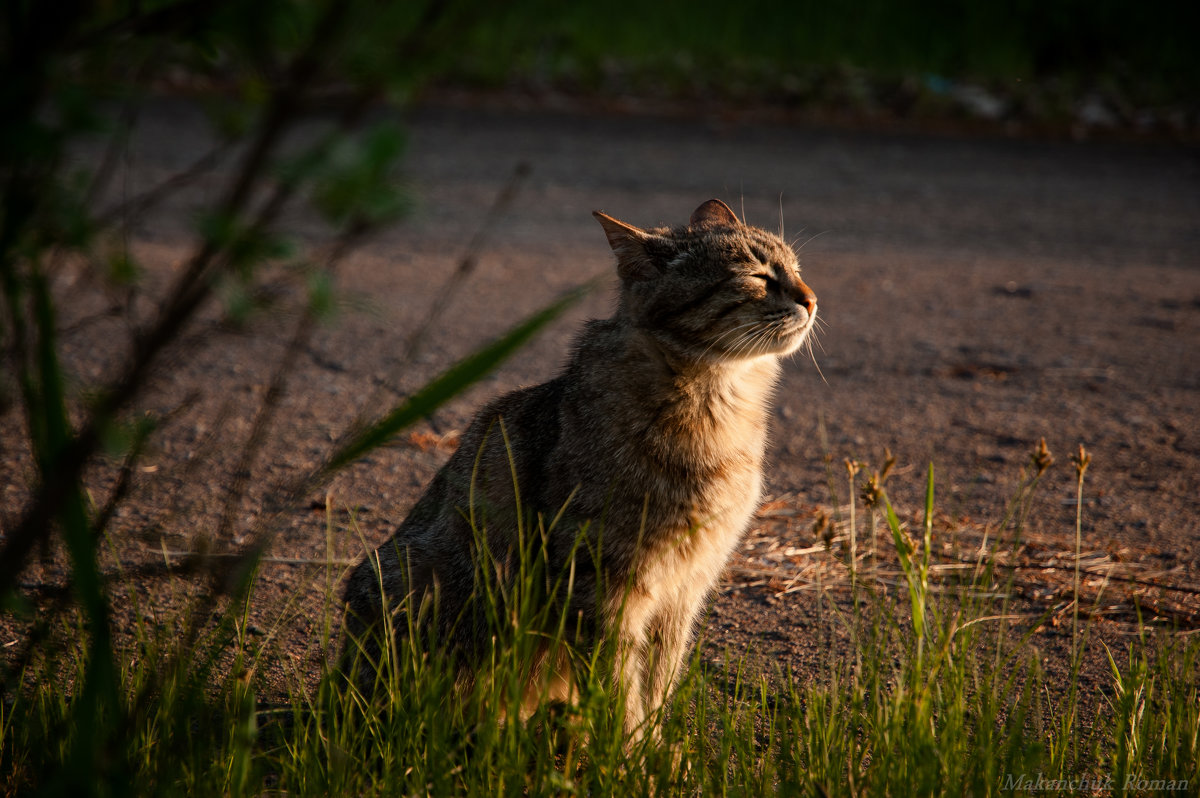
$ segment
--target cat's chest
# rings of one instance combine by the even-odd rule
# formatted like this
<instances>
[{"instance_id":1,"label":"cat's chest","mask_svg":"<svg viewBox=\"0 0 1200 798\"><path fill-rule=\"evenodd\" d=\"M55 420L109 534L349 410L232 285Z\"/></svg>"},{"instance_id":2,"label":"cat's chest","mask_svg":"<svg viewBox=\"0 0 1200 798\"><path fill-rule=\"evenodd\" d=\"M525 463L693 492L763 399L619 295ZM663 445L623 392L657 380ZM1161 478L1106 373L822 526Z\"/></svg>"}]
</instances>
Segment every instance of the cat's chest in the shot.
<instances>
[{"instance_id":1,"label":"cat's chest","mask_svg":"<svg viewBox=\"0 0 1200 798\"><path fill-rule=\"evenodd\" d=\"M739 526L755 510L761 489L761 453L753 450L744 450L733 456L727 451L725 458L704 468L697 468L694 463L691 473L667 469L657 475L658 498L664 522L675 524L711 526L715 524Z\"/></svg>"},{"instance_id":2,"label":"cat's chest","mask_svg":"<svg viewBox=\"0 0 1200 798\"><path fill-rule=\"evenodd\" d=\"M574 497L582 509L596 512L636 539L639 532L670 537L690 528L704 528L717 538L740 534L758 502L767 430L767 410L776 372L774 362L764 360L760 363L696 370L688 374L651 372L632 366L624 370L608 369L583 373L585 389L571 393L563 414L563 447L556 458L563 468L551 468L580 490ZM621 375L620 379L598 380L596 374Z\"/></svg>"},{"instance_id":3,"label":"cat's chest","mask_svg":"<svg viewBox=\"0 0 1200 798\"><path fill-rule=\"evenodd\" d=\"M716 579L747 528L758 505L761 494L762 478L760 462L748 459L705 475L695 475L689 480L679 480L662 473L644 484L655 484L655 488L645 494L646 501L640 534L643 545L640 569L648 567L662 579L709 585Z\"/></svg>"},{"instance_id":4,"label":"cat's chest","mask_svg":"<svg viewBox=\"0 0 1200 798\"><path fill-rule=\"evenodd\" d=\"M626 488L644 496L646 519L650 526L669 535L686 529L706 529L709 536L739 535L756 508L761 488L765 433L760 424L751 419L740 425L695 424L688 430L659 429L644 436L631 447L629 453L638 466L630 471L635 477Z\"/></svg>"},{"instance_id":5,"label":"cat's chest","mask_svg":"<svg viewBox=\"0 0 1200 798\"><path fill-rule=\"evenodd\" d=\"M681 401L663 405L633 441L635 456L640 456L648 470L658 469L664 479L679 481L684 488L690 487L701 496L721 489L727 485L735 486L756 476L761 469L766 443L766 414L763 402L737 396L723 401L691 402Z\"/></svg>"}]
</instances>

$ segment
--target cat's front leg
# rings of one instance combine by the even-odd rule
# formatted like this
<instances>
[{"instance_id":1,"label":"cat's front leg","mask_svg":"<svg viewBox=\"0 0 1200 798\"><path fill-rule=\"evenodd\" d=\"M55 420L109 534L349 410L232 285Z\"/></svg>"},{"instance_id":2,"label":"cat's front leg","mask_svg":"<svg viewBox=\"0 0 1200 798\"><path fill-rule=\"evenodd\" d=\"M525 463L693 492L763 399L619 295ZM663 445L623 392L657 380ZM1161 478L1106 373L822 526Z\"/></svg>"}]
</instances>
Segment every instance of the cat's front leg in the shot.
<instances>
[{"instance_id":1,"label":"cat's front leg","mask_svg":"<svg viewBox=\"0 0 1200 798\"><path fill-rule=\"evenodd\" d=\"M645 733L646 711L643 688L644 680L646 639L640 629L618 634L613 665L613 689L622 704L624 712L623 725L626 733L630 740L636 739Z\"/></svg>"},{"instance_id":2,"label":"cat's front leg","mask_svg":"<svg viewBox=\"0 0 1200 798\"><path fill-rule=\"evenodd\" d=\"M645 700L646 660L650 622L656 612L660 597L635 582L618 593L610 594L607 604L607 630L605 644L611 646L613 689L624 710L624 728L631 741L638 739L646 732L647 708Z\"/></svg>"},{"instance_id":3,"label":"cat's front leg","mask_svg":"<svg viewBox=\"0 0 1200 798\"><path fill-rule=\"evenodd\" d=\"M696 616L703 599L703 593L685 588L670 601L664 602L650 625L646 655L647 665L644 678L643 697L647 712L661 711L670 695L684 668Z\"/></svg>"}]
</instances>

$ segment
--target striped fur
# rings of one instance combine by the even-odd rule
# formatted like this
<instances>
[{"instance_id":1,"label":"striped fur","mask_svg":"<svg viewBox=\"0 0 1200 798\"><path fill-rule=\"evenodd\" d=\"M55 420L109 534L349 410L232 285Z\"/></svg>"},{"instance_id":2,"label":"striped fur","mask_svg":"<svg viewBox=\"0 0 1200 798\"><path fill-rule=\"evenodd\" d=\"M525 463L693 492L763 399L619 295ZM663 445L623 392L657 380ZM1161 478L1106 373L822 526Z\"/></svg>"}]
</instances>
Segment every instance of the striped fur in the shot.
<instances>
[{"instance_id":1,"label":"striped fur","mask_svg":"<svg viewBox=\"0 0 1200 798\"><path fill-rule=\"evenodd\" d=\"M816 297L800 279L796 255L777 235L743 224L717 199L699 206L687 226L644 230L595 212L616 255L622 290L614 316L586 324L562 373L552 381L496 398L478 413L459 446L391 539L353 571L345 588L347 633L359 685L370 691L384 640L383 614L431 607L432 638L453 653L464 689L490 658L495 633L480 600L483 577L495 593L520 572L518 530L524 519L561 517L536 550L551 577L571 569L571 595L544 596L580 622L582 650L601 643L613 647L614 685L625 694L627 728L644 731L643 719L668 696L689 646L698 614L759 503L769 409L781 357L795 351L809 334L816 315ZM560 693L570 692L569 666L545 662L531 666L530 696L552 683ZM404 632L409 619L397 616L392 625ZM478 570L482 546L491 564Z\"/></svg>"}]
</instances>

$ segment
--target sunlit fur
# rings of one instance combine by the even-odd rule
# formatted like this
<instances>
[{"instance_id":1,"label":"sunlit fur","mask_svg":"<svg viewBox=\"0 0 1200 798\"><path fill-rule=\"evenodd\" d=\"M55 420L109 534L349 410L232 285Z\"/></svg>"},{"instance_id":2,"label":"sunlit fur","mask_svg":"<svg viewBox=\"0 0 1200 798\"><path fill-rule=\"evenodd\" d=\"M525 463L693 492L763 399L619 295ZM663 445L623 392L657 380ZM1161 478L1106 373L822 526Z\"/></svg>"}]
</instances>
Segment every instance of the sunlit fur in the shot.
<instances>
[{"instance_id":1,"label":"sunlit fur","mask_svg":"<svg viewBox=\"0 0 1200 798\"><path fill-rule=\"evenodd\" d=\"M481 533L493 565L483 570L495 593L516 576L519 519L562 516L547 535L544 554L548 574L571 571L572 596L557 599L582 632L576 643L584 650L603 643L613 653L613 684L625 694L627 730L645 733L644 718L669 695L691 639L698 614L759 503L771 397L782 357L803 344L816 319L816 298L799 277L795 252L777 235L741 224L725 204L712 200L698 207L687 226L644 230L596 213L616 256L621 285L618 307L612 318L587 322L562 373L552 381L498 397L478 413L459 446L392 538L354 570L346 587L348 652L360 653L357 682L369 691L381 648L384 607L398 607L404 597L436 603L434 638L456 656L464 689L491 657L494 637L476 575ZM565 698L572 682L564 664L538 664L531 677L555 683ZM403 633L409 620L397 617L392 624Z\"/></svg>"}]
</instances>

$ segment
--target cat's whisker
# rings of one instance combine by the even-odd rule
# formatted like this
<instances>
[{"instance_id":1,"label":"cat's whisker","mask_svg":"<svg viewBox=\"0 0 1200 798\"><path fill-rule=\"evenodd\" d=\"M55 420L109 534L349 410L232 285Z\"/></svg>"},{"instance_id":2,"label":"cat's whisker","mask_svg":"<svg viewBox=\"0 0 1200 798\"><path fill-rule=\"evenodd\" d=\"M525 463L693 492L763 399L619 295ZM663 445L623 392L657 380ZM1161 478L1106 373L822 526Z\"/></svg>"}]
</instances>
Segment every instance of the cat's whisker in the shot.
<instances>
[{"instance_id":1,"label":"cat's whisker","mask_svg":"<svg viewBox=\"0 0 1200 798\"><path fill-rule=\"evenodd\" d=\"M781 317L770 322L764 327L760 329L757 339L761 341L777 338L779 333L788 325L788 317Z\"/></svg>"},{"instance_id":2,"label":"cat's whisker","mask_svg":"<svg viewBox=\"0 0 1200 798\"><path fill-rule=\"evenodd\" d=\"M778 339L782 335L791 335L796 332L791 329L794 322L792 316L784 316L772 323L768 332L772 338Z\"/></svg>"},{"instance_id":3,"label":"cat's whisker","mask_svg":"<svg viewBox=\"0 0 1200 798\"><path fill-rule=\"evenodd\" d=\"M739 356L755 349L761 349L761 344L775 337L787 325L787 317L768 322L766 325L750 331L739 341L739 346L734 349L734 353Z\"/></svg>"},{"instance_id":4,"label":"cat's whisker","mask_svg":"<svg viewBox=\"0 0 1200 798\"><path fill-rule=\"evenodd\" d=\"M805 240L803 244L801 244L797 247L793 246L793 248L798 250L802 249L814 240L819 237L830 231L828 230L822 230Z\"/></svg>"},{"instance_id":5,"label":"cat's whisker","mask_svg":"<svg viewBox=\"0 0 1200 798\"><path fill-rule=\"evenodd\" d=\"M769 333L770 325L764 328L755 323L754 328L745 332L730 349L731 356L735 357L739 357L747 352Z\"/></svg>"},{"instance_id":6,"label":"cat's whisker","mask_svg":"<svg viewBox=\"0 0 1200 798\"><path fill-rule=\"evenodd\" d=\"M707 356L709 352L727 336L757 325L760 322L753 320L736 326L724 331L709 343L709 344L701 354L700 357L702 359Z\"/></svg>"},{"instance_id":7,"label":"cat's whisker","mask_svg":"<svg viewBox=\"0 0 1200 798\"><path fill-rule=\"evenodd\" d=\"M809 333L809 342L810 346L814 345L821 349L822 353L826 355L826 350L824 350L823 344L817 334L818 330L819 329L815 328Z\"/></svg>"},{"instance_id":8,"label":"cat's whisker","mask_svg":"<svg viewBox=\"0 0 1200 798\"><path fill-rule=\"evenodd\" d=\"M753 323L748 324L743 324L725 331L712 340L708 345L701 353L699 359L703 359L707 357L712 350L728 336L739 331Z\"/></svg>"},{"instance_id":9,"label":"cat's whisker","mask_svg":"<svg viewBox=\"0 0 1200 798\"><path fill-rule=\"evenodd\" d=\"M756 333L751 339L746 342L745 353L757 352L763 348L763 345L773 337L773 330L769 327L756 331Z\"/></svg>"},{"instance_id":10,"label":"cat's whisker","mask_svg":"<svg viewBox=\"0 0 1200 798\"><path fill-rule=\"evenodd\" d=\"M813 363L822 381L827 385L829 384L822 371L815 355L814 347L814 337L811 333L806 339L805 343L809 356ZM820 345L818 341L817 343L818 347Z\"/></svg>"},{"instance_id":11,"label":"cat's whisker","mask_svg":"<svg viewBox=\"0 0 1200 798\"><path fill-rule=\"evenodd\" d=\"M744 349L757 335L757 330L752 329L742 333L730 346L728 350L728 355L733 358L740 357Z\"/></svg>"}]
</instances>

